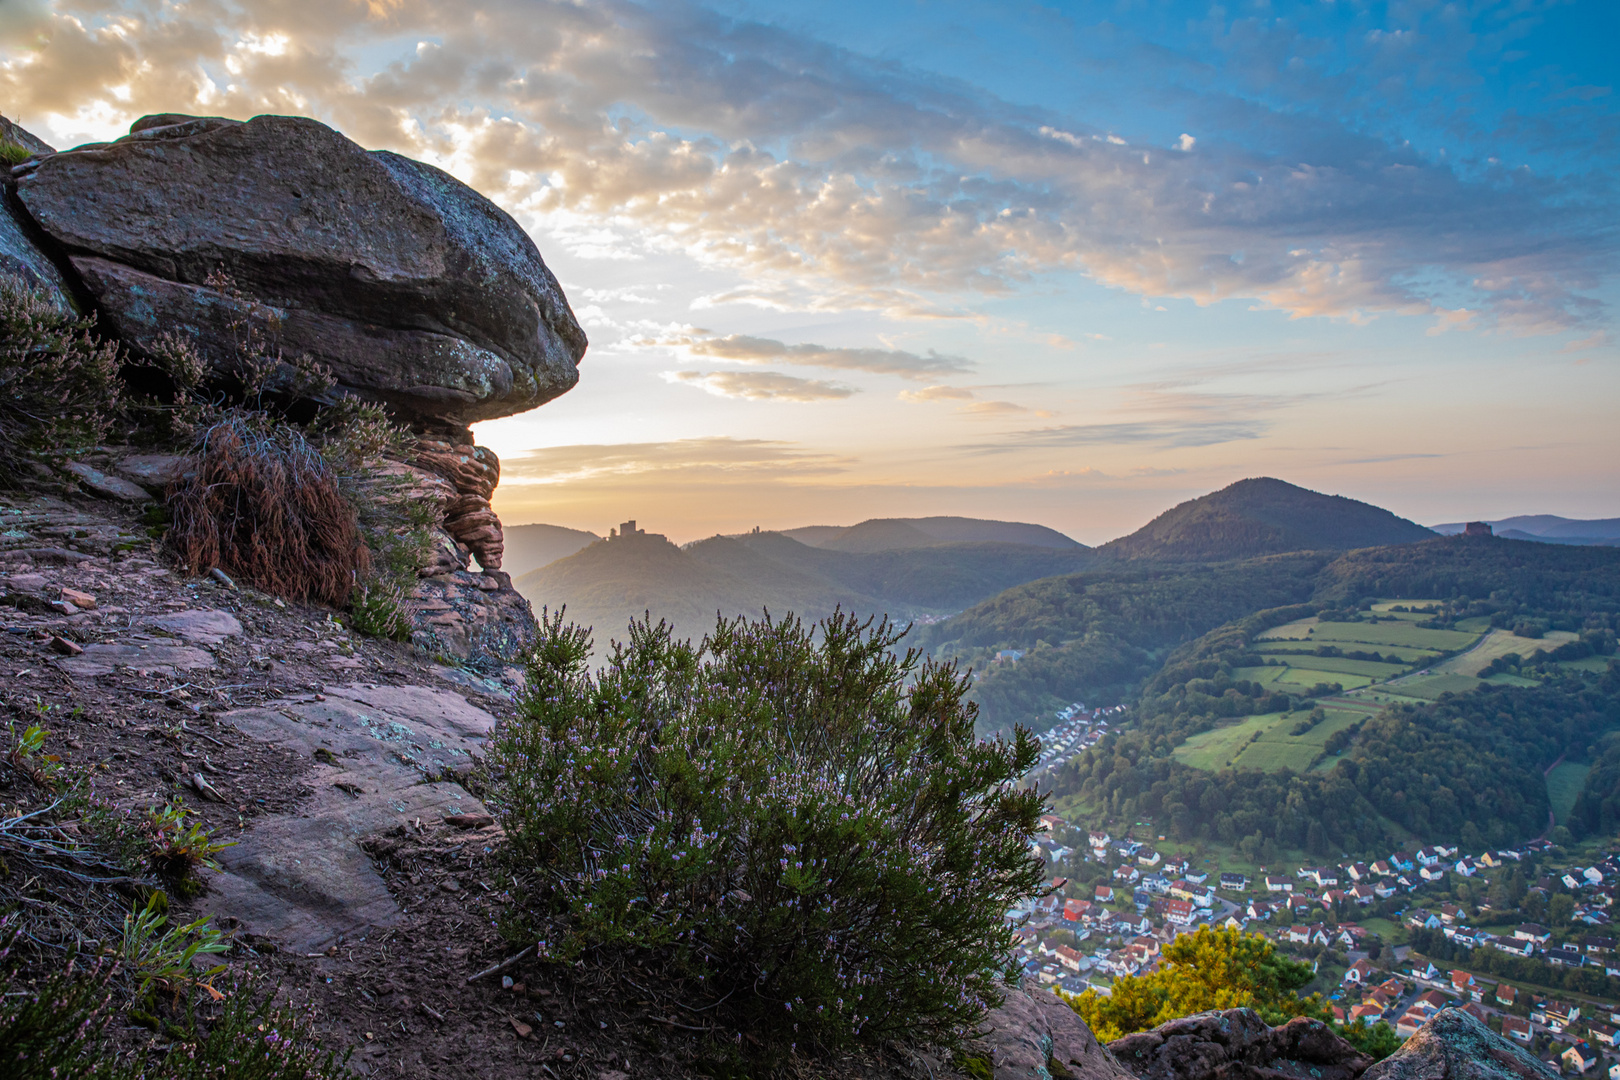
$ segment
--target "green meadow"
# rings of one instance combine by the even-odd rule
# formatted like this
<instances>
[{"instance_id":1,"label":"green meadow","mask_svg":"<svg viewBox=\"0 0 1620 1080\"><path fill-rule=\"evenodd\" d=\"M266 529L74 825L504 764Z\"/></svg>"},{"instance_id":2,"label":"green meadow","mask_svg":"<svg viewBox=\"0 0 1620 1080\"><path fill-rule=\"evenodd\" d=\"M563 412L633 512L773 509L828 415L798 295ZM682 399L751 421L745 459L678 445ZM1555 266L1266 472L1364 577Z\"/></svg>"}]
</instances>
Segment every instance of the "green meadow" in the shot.
<instances>
[{"instance_id":1,"label":"green meadow","mask_svg":"<svg viewBox=\"0 0 1620 1080\"><path fill-rule=\"evenodd\" d=\"M1511 631L1498 628L1490 631L1471 649L1438 665L1433 669L1436 674L1447 673L1475 676L1493 661L1512 652L1526 658L1539 649L1550 650L1577 637L1576 633L1565 631L1548 631L1542 639L1533 639L1516 636Z\"/></svg>"},{"instance_id":2,"label":"green meadow","mask_svg":"<svg viewBox=\"0 0 1620 1080\"><path fill-rule=\"evenodd\" d=\"M1253 716L1188 738L1172 752L1174 757L1186 765L1211 771L1234 768L1270 771L1285 768L1300 772L1306 771L1321 753L1327 740L1335 733L1376 712L1377 708L1333 702L1322 705L1327 718L1299 736L1291 733L1294 726L1309 716L1309 710Z\"/></svg>"},{"instance_id":3,"label":"green meadow","mask_svg":"<svg viewBox=\"0 0 1620 1080\"><path fill-rule=\"evenodd\" d=\"M1592 766L1588 764L1564 762L1551 769L1546 778L1549 800L1556 819L1560 823L1565 823Z\"/></svg>"}]
</instances>

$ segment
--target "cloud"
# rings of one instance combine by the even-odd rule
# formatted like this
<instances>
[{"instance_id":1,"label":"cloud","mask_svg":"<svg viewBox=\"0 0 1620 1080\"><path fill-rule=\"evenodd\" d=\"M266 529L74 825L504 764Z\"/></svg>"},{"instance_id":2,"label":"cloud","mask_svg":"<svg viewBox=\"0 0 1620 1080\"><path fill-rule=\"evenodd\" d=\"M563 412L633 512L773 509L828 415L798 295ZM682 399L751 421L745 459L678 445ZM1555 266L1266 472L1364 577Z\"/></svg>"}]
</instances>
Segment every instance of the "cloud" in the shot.
<instances>
[{"instance_id":1,"label":"cloud","mask_svg":"<svg viewBox=\"0 0 1620 1080\"><path fill-rule=\"evenodd\" d=\"M682 482L718 483L823 477L845 472L853 462L846 457L806 449L785 441L711 437L660 442L605 444L578 444L537 449L502 460L502 489L510 485L556 484L627 477L664 478L678 477Z\"/></svg>"},{"instance_id":2,"label":"cloud","mask_svg":"<svg viewBox=\"0 0 1620 1080\"><path fill-rule=\"evenodd\" d=\"M1256 422L1210 420L1206 421L1146 421L1053 426L1010 433L994 443L971 444L958 448L983 452L1002 452L1023 449L1043 449L1106 445L1150 444L1165 448L1201 447L1263 437L1266 425Z\"/></svg>"},{"instance_id":3,"label":"cloud","mask_svg":"<svg viewBox=\"0 0 1620 1080\"><path fill-rule=\"evenodd\" d=\"M104 136L144 112L185 110L246 117L262 111L317 114L368 146L386 147L441 163L583 257L634 259L651 250L676 251L748 279L730 298L793 308L876 308L938 314L941 298L999 296L1049 273L1072 270L1141 296L1248 301L1301 318L1482 311L1478 326L1521 334L1558 332L1602 317L1590 294L1617 265L1611 192L1582 173L1540 174L1491 156L1464 163L1422 152L1400 136L1400 120L1364 103L1385 81L1417 99L1426 80L1457 86L1472 35L1441 26L1358 35L1300 31L1293 20L1211 19L1195 33L1231 64L1127 39L1123 62L1152 55L1155 78L1204 134L1164 150L1114 134L1105 118L1058 116L998 99L985 90L828 45L791 29L732 18L683 2L491 0L472 9L450 0L290 0L242 6L61 0L42 32L2 54L0 87L10 110L64 132ZM1438 96L1422 100L1439 130L1525 143L1592 133L1565 116L1506 116L1486 130Z\"/></svg>"},{"instance_id":4,"label":"cloud","mask_svg":"<svg viewBox=\"0 0 1620 1080\"><path fill-rule=\"evenodd\" d=\"M675 348L689 357L717 359L748 364L784 363L850 371L860 371L918 379L969 371L973 366L964 358L931 353L923 356L900 350L836 347L808 343L791 345L776 340L745 335L717 337L688 334L677 334L642 340L637 344Z\"/></svg>"},{"instance_id":5,"label":"cloud","mask_svg":"<svg viewBox=\"0 0 1620 1080\"><path fill-rule=\"evenodd\" d=\"M664 373L667 381L697 386L716 396L754 401L812 402L847 398L858 392L853 388L823 381L803 379L775 372L723 372L673 371Z\"/></svg>"},{"instance_id":6,"label":"cloud","mask_svg":"<svg viewBox=\"0 0 1620 1080\"><path fill-rule=\"evenodd\" d=\"M942 401L968 402L954 410L958 414L981 419L992 419L996 417L1031 413L1031 409L1013 402L1001 400L979 400L976 392L970 389L945 385L933 385L915 391L903 390L898 395L900 400L915 403L928 403ZM1055 413L1044 410L1035 410L1035 416L1050 417Z\"/></svg>"},{"instance_id":7,"label":"cloud","mask_svg":"<svg viewBox=\"0 0 1620 1080\"><path fill-rule=\"evenodd\" d=\"M997 400L977 401L962 407L956 411L964 414L985 417L990 417L1020 414L1030 412L1028 408L1012 402Z\"/></svg>"},{"instance_id":8,"label":"cloud","mask_svg":"<svg viewBox=\"0 0 1620 1080\"><path fill-rule=\"evenodd\" d=\"M942 385L932 385L915 390L901 390L898 395L899 400L915 403L923 403L939 401L950 401L973 400L975 396L974 392L965 388Z\"/></svg>"},{"instance_id":9,"label":"cloud","mask_svg":"<svg viewBox=\"0 0 1620 1080\"><path fill-rule=\"evenodd\" d=\"M1560 353L1565 354L1605 347L1608 343L1608 332L1600 330L1582 339L1567 343L1559 349Z\"/></svg>"}]
</instances>

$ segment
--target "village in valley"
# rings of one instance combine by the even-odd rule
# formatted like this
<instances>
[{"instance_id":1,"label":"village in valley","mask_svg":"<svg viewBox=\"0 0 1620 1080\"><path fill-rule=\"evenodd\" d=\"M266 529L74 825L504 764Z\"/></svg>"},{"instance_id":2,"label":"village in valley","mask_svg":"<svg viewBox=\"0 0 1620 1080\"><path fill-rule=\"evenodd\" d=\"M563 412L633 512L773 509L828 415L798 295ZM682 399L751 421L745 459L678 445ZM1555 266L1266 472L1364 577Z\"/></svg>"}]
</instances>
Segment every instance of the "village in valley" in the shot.
<instances>
[{"instance_id":1,"label":"village in valley","mask_svg":"<svg viewBox=\"0 0 1620 1080\"><path fill-rule=\"evenodd\" d=\"M1069 994L1110 993L1114 979L1156 971L1162 946L1205 925L1262 934L1288 955L1311 962L1319 975L1307 990L1322 992L1340 1023L1386 1023L1405 1039L1443 1007L1461 1007L1565 1073L1620 1076L1620 959L1610 915L1620 877L1620 851L1566 851L1546 840L1471 855L1441 844L1396 852L1370 863L1278 866L1261 873L1220 868L1220 855L1167 853L1146 822L1122 836L1077 827L1058 815L1047 814L1035 850L1053 873L1042 893L1007 914L1016 931L1016 955L1028 978ZM1045 741L1046 757L1101 736L1100 716L1061 723Z\"/></svg>"}]
</instances>

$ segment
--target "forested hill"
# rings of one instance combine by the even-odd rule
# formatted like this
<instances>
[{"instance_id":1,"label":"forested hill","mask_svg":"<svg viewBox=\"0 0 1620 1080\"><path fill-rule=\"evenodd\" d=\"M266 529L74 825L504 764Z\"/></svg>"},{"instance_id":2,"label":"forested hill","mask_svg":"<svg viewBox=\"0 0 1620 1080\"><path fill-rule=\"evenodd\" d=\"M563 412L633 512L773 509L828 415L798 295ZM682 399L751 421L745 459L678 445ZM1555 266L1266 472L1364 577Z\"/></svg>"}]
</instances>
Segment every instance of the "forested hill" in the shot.
<instances>
[{"instance_id":1,"label":"forested hill","mask_svg":"<svg viewBox=\"0 0 1620 1080\"><path fill-rule=\"evenodd\" d=\"M1317 855L1376 852L1408 841L1459 842L1472 849L1518 843L1548 831L1551 810L1544 772L1559 761L1596 764L1564 826L1575 835L1614 827L1620 808L1620 665L1613 661L1620 618L1620 553L1612 549L1557 546L1490 538L1449 537L1418 544L1351 552L1315 572L1308 601L1249 613L1175 649L1143 688L1117 730L1052 778L1053 790L1088 807L1099 819L1150 820L1182 841L1201 837L1242 845L1249 854L1297 848ZM1344 694L1341 682L1364 689Z\"/></svg>"},{"instance_id":2,"label":"forested hill","mask_svg":"<svg viewBox=\"0 0 1620 1080\"><path fill-rule=\"evenodd\" d=\"M903 518L870 519L848 527L812 526L783 530L782 534L809 546L854 552L871 552L965 543L995 543L1065 550L1084 550L1086 546L1055 530L1037 524L957 517Z\"/></svg>"},{"instance_id":3,"label":"forested hill","mask_svg":"<svg viewBox=\"0 0 1620 1080\"><path fill-rule=\"evenodd\" d=\"M1223 489L1179 505L1163 513L1136 532L1102 546L1097 552L1104 556L1165 561L1216 561L1303 550L1341 551L1372 546L1409 543L1434 538L1432 531L1380 508L1348 498L1318 493L1270 477L1241 480Z\"/></svg>"},{"instance_id":4,"label":"forested hill","mask_svg":"<svg viewBox=\"0 0 1620 1080\"><path fill-rule=\"evenodd\" d=\"M1103 562L1084 572L1021 584L917 633L915 640L942 658L954 658L977 669L976 695L985 729L1004 729L1015 723L1049 727L1053 710L1075 700L1104 705L1131 700L1145 679L1187 658L1187 651L1212 647L1208 639L1171 652L1215 628L1263 610L1304 603L1306 615L1358 606L1375 598L1413 598L1451 603L1460 611L1526 630L1581 631L1589 617L1612 621L1620 607L1620 552L1613 548L1557 546L1493 538L1431 537L1422 543L1362 549L1344 553L1306 552L1211 564ZM994 662L1004 649L1024 654L1015 662Z\"/></svg>"},{"instance_id":5,"label":"forested hill","mask_svg":"<svg viewBox=\"0 0 1620 1080\"><path fill-rule=\"evenodd\" d=\"M1216 566L1115 566L1031 582L994 596L951 619L919 631L914 640L942 658L956 659L978 670L974 693L987 729L1035 722L1038 716L1075 699L1106 705L1129 698L1141 681L1159 668L1171 648L1258 608L1303 602L1314 592L1316 575L1333 558L1330 554L1302 553L1267 557ZM993 662L1002 649L1024 653L1016 662Z\"/></svg>"}]
</instances>

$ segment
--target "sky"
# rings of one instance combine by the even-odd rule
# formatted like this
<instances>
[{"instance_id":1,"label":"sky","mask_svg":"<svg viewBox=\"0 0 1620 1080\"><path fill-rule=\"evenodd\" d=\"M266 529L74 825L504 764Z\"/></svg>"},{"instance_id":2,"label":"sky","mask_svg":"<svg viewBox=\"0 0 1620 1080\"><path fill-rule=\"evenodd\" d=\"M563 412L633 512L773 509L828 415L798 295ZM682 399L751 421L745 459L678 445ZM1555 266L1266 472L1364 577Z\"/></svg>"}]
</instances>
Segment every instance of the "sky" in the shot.
<instances>
[{"instance_id":1,"label":"sky","mask_svg":"<svg viewBox=\"0 0 1620 1080\"><path fill-rule=\"evenodd\" d=\"M474 429L504 462L495 504L507 524L542 521L603 533L627 517L682 542L722 532L940 514L1039 522L1091 544L1127 533L1169 506L1245 477L1265 475L1375 503L1424 523L1536 513L1620 517L1620 101L1620 4L1605 0L1034 3L1021 0L570 2L542 0L0 0L0 111L59 147L116 137L144 113L312 115L360 143L432 161L494 199L531 233L592 341L576 389L537 410Z\"/></svg>"}]
</instances>

